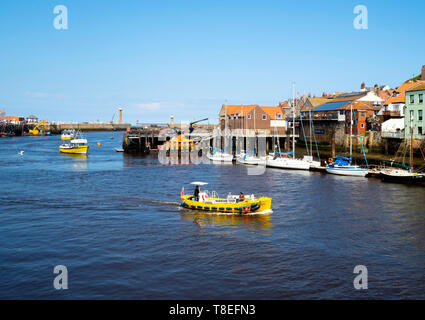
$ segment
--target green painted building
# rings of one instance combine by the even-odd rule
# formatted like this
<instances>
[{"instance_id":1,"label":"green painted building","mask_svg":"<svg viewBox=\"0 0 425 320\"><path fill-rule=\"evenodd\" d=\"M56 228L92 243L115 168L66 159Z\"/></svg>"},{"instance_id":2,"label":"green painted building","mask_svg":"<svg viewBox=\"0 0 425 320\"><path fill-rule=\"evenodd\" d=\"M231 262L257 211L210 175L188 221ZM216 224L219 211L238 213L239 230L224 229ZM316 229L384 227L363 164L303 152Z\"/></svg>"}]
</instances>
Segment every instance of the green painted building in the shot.
<instances>
[{"instance_id":1,"label":"green painted building","mask_svg":"<svg viewBox=\"0 0 425 320\"><path fill-rule=\"evenodd\" d=\"M413 129L413 135L414 139L425 139L425 83L422 82L417 85L406 91L405 98L405 138L410 140L411 126Z\"/></svg>"}]
</instances>

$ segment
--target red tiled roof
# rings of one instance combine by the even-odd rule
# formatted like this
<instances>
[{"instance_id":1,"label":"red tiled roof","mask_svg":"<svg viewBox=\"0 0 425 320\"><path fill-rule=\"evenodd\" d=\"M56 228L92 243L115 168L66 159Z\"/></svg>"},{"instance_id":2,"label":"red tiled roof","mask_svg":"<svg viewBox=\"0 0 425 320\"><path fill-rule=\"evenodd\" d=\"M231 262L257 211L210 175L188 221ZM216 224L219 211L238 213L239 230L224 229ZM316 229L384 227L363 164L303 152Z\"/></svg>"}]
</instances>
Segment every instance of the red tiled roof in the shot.
<instances>
[{"instance_id":1,"label":"red tiled roof","mask_svg":"<svg viewBox=\"0 0 425 320\"><path fill-rule=\"evenodd\" d=\"M3 117L0 117L0 120L4 120L11 121L13 120L20 121L24 119L23 117L15 116L7 116Z\"/></svg>"},{"instance_id":2,"label":"red tiled roof","mask_svg":"<svg viewBox=\"0 0 425 320\"><path fill-rule=\"evenodd\" d=\"M408 81L410 82L403 83L400 87L395 90L393 90L399 94L396 97L392 96L383 104L386 105L386 106L393 103L404 103L405 101L405 93L410 89L418 85L419 84L425 84L425 81L418 81L414 82L412 81Z\"/></svg>"},{"instance_id":3,"label":"red tiled roof","mask_svg":"<svg viewBox=\"0 0 425 320\"><path fill-rule=\"evenodd\" d=\"M261 108L264 112L268 114L271 120L274 120L278 118L276 118L276 114L278 113L282 114L282 120L284 117L284 113L281 107L260 106L258 105L226 105L227 109L227 113L228 115L237 114L243 116L244 116L249 113L255 108L257 107Z\"/></svg>"}]
</instances>

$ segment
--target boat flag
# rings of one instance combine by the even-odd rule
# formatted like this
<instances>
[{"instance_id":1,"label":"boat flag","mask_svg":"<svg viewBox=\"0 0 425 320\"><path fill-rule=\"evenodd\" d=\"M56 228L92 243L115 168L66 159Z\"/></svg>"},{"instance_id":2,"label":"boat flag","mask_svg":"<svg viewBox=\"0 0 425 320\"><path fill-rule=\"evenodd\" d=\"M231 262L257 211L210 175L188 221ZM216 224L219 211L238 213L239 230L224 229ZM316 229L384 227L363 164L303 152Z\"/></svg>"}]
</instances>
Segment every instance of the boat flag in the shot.
<instances>
[{"instance_id":1,"label":"boat flag","mask_svg":"<svg viewBox=\"0 0 425 320\"><path fill-rule=\"evenodd\" d=\"M182 187L181 194L182 197L184 194L184 187Z\"/></svg>"}]
</instances>

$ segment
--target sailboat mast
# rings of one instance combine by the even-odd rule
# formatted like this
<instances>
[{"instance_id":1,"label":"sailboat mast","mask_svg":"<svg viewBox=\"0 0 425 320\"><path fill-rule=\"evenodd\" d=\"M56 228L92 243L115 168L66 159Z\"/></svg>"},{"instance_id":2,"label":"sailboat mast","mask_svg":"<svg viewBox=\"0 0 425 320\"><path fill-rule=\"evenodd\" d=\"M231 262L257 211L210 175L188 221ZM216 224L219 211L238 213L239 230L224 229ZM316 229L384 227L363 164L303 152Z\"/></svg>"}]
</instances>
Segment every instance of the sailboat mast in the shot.
<instances>
[{"instance_id":1,"label":"sailboat mast","mask_svg":"<svg viewBox=\"0 0 425 320\"><path fill-rule=\"evenodd\" d=\"M310 134L310 156L313 156L312 149L312 123L311 112L311 108L309 111L309 118L310 122L309 120Z\"/></svg>"},{"instance_id":2,"label":"sailboat mast","mask_svg":"<svg viewBox=\"0 0 425 320\"><path fill-rule=\"evenodd\" d=\"M293 155L293 159L295 159L295 97L294 99L295 93L295 82L293 82L292 85L292 108L293 126L293 138L292 145Z\"/></svg>"},{"instance_id":3,"label":"sailboat mast","mask_svg":"<svg viewBox=\"0 0 425 320\"><path fill-rule=\"evenodd\" d=\"M410 133L411 137L410 142L410 172L413 173L413 128L412 124L413 120L413 114L411 114L410 121Z\"/></svg>"},{"instance_id":4,"label":"sailboat mast","mask_svg":"<svg viewBox=\"0 0 425 320\"><path fill-rule=\"evenodd\" d=\"M353 116L352 105L350 105L350 158L352 158L352 130Z\"/></svg>"}]
</instances>

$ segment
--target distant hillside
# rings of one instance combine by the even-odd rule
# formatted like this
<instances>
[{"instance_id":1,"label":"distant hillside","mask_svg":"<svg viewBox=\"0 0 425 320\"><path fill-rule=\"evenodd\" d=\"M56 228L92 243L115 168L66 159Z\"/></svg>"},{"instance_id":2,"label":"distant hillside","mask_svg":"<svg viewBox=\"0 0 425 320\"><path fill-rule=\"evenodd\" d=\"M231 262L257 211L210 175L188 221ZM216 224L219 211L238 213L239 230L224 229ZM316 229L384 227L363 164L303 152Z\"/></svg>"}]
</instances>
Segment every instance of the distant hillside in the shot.
<instances>
[{"instance_id":1,"label":"distant hillside","mask_svg":"<svg viewBox=\"0 0 425 320\"><path fill-rule=\"evenodd\" d=\"M406 81L406 82L413 81L419 81L421 79L421 75L419 75L417 76Z\"/></svg>"}]
</instances>

